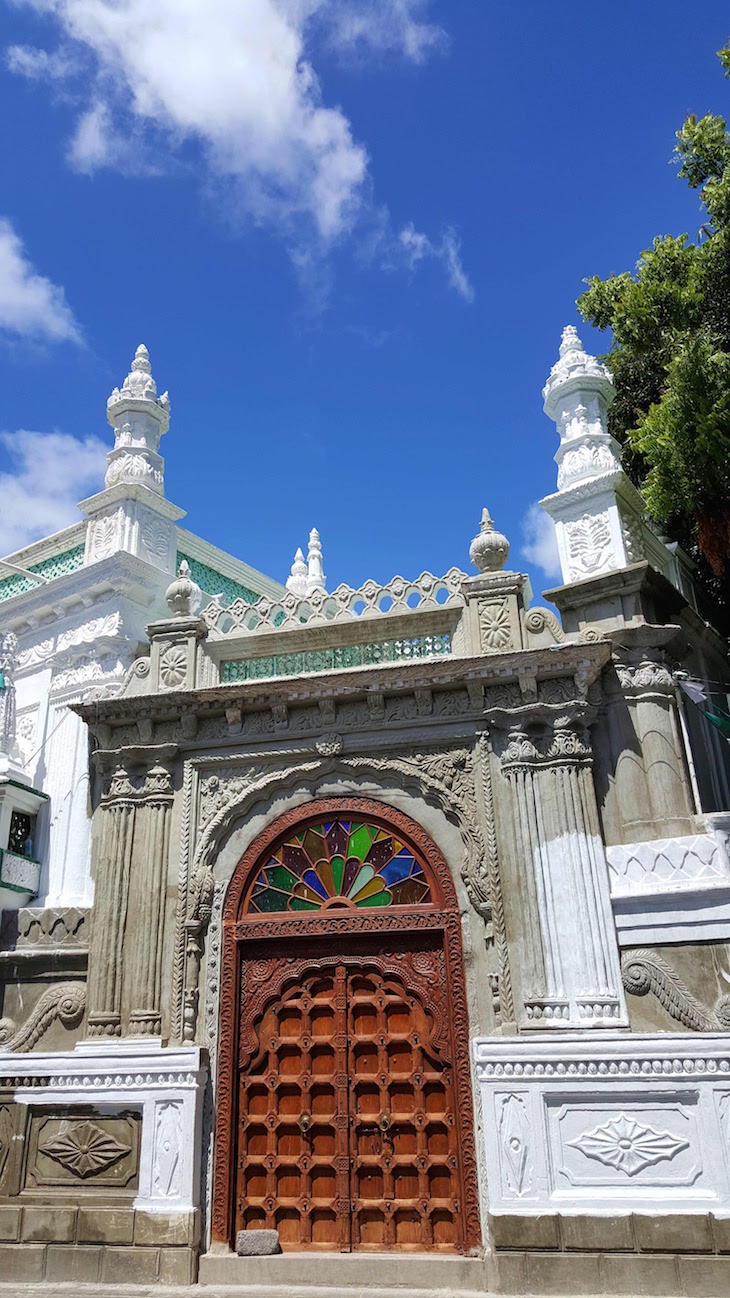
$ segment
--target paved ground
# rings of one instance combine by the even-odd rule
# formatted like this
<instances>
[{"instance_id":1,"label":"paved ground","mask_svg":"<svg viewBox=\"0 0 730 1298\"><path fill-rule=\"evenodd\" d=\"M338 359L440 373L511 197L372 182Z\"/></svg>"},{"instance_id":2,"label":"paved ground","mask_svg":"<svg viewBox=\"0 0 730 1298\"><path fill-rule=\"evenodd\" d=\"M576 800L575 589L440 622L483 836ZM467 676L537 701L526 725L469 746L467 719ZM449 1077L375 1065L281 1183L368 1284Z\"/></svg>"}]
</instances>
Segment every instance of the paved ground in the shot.
<instances>
[{"instance_id":1,"label":"paved ground","mask_svg":"<svg viewBox=\"0 0 730 1298\"><path fill-rule=\"evenodd\" d=\"M306 1292L307 1298L424 1298L423 1291L403 1288L393 1289L364 1289L357 1285L344 1289L309 1285L304 1288L296 1286L181 1286L171 1287L159 1285L81 1284L73 1282L58 1284L0 1283L0 1298L301 1298ZM462 1290L456 1295L453 1289L433 1290L428 1291L427 1298L490 1298L483 1291L477 1294Z\"/></svg>"}]
</instances>

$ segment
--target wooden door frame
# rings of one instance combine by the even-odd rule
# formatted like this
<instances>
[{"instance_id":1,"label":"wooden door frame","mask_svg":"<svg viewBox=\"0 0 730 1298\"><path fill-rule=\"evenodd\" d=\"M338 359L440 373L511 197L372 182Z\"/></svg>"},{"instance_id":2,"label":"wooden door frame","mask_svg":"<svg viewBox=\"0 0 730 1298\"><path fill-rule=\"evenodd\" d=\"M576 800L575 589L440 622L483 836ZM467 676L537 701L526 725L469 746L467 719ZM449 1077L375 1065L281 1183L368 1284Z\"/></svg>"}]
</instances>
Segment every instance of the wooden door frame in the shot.
<instances>
[{"instance_id":1,"label":"wooden door frame","mask_svg":"<svg viewBox=\"0 0 730 1298\"><path fill-rule=\"evenodd\" d=\"M449 867L435 843L416 822L400 811L373 799L354 797L321 798L292 808L271 822L247 848L233 872L223 911L219 1051L215 1135L212 1214L212 1242L233 1245L235 1178L232 1174L236 1147L241 964L242 950L247 940L285 939L289 942L317 938L441 931L443 935L454 1059L456 1109L464 1201L465 1248L474 1249L481 1245L471 1079L469 1029L460 916L454 883ZM428 905L348 912L282 912L278 915L240 915L251 881L264 855L285 832L335 815L379 823L414 848L428 869L434 902Z\"/></svg>"}]
</instances>

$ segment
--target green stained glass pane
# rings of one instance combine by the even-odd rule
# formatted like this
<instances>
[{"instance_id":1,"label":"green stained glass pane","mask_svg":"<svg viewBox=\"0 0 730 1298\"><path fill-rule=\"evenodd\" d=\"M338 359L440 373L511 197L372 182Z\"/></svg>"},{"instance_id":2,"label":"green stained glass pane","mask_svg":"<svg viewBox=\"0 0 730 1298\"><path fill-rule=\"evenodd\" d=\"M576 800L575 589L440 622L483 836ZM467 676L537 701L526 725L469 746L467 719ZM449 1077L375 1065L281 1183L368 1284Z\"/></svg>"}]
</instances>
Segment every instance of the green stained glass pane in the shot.
<instances>
[{"instance_id":1,"label":"green stained glass pane","mask_svg":"<svg viewBox=\"0 0 730 1298\"><path fill-rule=\"evenodd\" d=\"M349 854L354 856L363 861L369 850L373 840L367 825L358 825L353 827L349 842Z\"/></svg>"},{"instance_id":2,"label":"green stained glass pane","mask_svg":"<svg viewBox=\"0 0 730 1298\"><path fill-rule=\"evenodd\" d=\"M299 897L292 897L289 904L289 908L293 911L313 911L320 908L314 903Z\"/></svg>"},{"instance_id":3,"label":"green stained glass pane","mask_svg":"<svg viewBox=\"0 0 730 1298\"><path fill-rule=\"evenodd\" d=\"M286 896L272 889L265 889L256 893L252 900L253 903L257 909L263 912L276 912L286 909Z\"/></svg>"},{"instance_id":4,"label":"green stained glass pane","mask_svg":"<svg viewBox=\"0 0 730 1298\"><path fill-rule=\"evenodd\" d=\"M345 860L340 856L334 856L332 859L332 867L334 879L338 895L341 891L345 865Z\"/></svg>"},{"instance_id":5,"label":"green stained glass pane","mask_svg":"<svg viewBox=\"0 0 730 1298\"><path fill-rule=\"evenodd\" d=\"M364 908L381 907L390 905L392 900L391 895L386 891L382 891L378 893L361 899L357 904L358 909Z\"/></svg>"},{"instance_id":6,"label":"green stained glass pane","mask_svg":"<svg viewBox=\"0 0 730 1298\"><path fill-rule=\"evenodd\" d=\"M297 876L283 866L280 865L274 868L267 868L266 873L269 883L275 888L286 894L291 892L298 880Z\"/></svg>"}]
</instances>

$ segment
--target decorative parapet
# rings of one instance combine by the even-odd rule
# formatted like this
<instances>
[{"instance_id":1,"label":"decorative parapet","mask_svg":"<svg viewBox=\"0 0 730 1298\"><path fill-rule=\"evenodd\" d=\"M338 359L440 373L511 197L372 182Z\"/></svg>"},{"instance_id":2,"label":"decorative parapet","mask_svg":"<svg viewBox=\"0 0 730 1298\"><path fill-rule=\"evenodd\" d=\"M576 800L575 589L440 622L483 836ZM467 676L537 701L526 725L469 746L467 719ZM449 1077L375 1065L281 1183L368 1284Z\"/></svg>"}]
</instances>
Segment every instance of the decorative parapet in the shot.
<instances>
[{"instance_id":1,"label":"decorative parapet","mask_svg":"<svg viewBox=\"0 0 730 1298\"><path fill-rule=\"evenodd\" d=\"M532 1215L550 1212L605 1214L647 1211L654 1215L679 1211L730 1213L730 1039L726 1033L633 1035L607 1031L578 1039L557 1035L526 1039L477 1039L473 1047L482 1099L491 1212Z\"/></svg>"},{"instance_id":2,"label":"decorative parapet","mask_svg":"<svg viewBox=\"0 0 730 1298\"><path fill-rule=\"evenodd\" d=\"M365 619L463 607L462 584L467 574L453 567L445 576L438 578L426 572L410 583L398 575L382 587L370 579L362 587L355 589L343 584L330 594L318 588L303 598L289 590L278 602L264 595L253 604L239 598L226 608L217 600L211 600L202 615L209 630L219 636L242 636L322 626Z\"/></svg>"}]
</instances>

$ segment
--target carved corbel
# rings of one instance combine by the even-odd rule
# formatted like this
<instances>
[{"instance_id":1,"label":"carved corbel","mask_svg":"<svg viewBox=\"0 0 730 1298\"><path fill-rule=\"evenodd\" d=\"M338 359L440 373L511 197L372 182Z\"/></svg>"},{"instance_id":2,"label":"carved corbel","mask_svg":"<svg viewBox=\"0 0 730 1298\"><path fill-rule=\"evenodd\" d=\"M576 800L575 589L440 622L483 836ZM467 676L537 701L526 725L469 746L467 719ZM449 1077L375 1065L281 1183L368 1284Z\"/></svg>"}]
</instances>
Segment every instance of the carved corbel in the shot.
<instances>
[{"instance_id":1,"label":"carved corbel","mask_svg":"<svg viewBox=\"0 0 730 1298\"><path fill-rule=\"evenodd\" d=\"M318 704L321 718L324 726L334 726L336 719L336 707L334 699L330 698L320 698Z\"/></svg>"},{"instance_id":2,"label":"carved corbel","mask_svg":"<svg viewBox=\"0 0 730 1298\"><path fill-rule=\"evenodd\" d=\"M289 716L287 704L274 704L271 709L274 728L275 732L280 733L288 730L289 720Z\"/></svg>"},{"instance_id":3,"label":"carved corbel","mask_svg":"<svg viewBox=\"0 0 730 1298\"><path fill-rule=\"evenodd\" d=\"M233 737L241 734L243 726L243 712L242 707L239 703L238 705L232 705L226 708L225 712L229 733Z\"/></svg>"},{"instance_id":4,"label":"carved corbel","mask_svg":"<svg viewBox=\"0 0 730 1298\"><path fill-rule=\"evenodd\" d=\"M419 716L427 716L432 714L433 706L433 698L431 688L414 688L414 694L417 712Z\"/></svg>"},{"instance_id":5,"label":"carved corbel","mask_svg":"<svg viewBox=\"0 0 730 1298\"><path fill-rule=\"evenodd\" d=\"M379 725L383 722L385 714L385 703L384 694L380 691L370 691L367 695L367 703L369 715L372 722Z\"/></svg>"}]
</instances>

